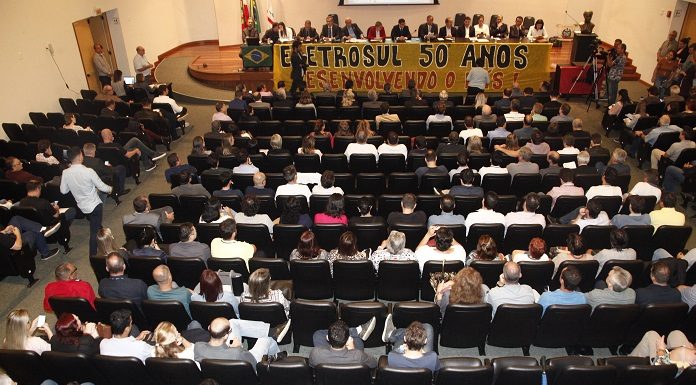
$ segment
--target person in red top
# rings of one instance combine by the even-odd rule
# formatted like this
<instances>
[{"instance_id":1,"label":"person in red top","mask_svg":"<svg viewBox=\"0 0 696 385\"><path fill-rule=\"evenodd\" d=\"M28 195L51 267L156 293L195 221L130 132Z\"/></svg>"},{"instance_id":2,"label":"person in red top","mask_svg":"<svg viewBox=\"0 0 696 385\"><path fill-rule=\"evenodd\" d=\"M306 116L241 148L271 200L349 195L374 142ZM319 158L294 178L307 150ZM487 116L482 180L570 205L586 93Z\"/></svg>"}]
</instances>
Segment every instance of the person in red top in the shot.
<instances>
[{"instance_id":1,"label":"person in red top","mask_svg":"<svg viewBox=\"0 0 696 385\"><path fill-rule=\"evenodd\" d=\"M348 220L344 209L345 205L343 195L335 192L334 194L330 195L326 207L325 212L315 214L314 221L315 224L330 224L339 223L348 226Z\"/></svg>"},{"instance_id":2,"label":"person in red top","mask_svg":"<svg viewBox=\"0 0 696 385\"><path fill-rule=\"evenodd\" d=\"M43 303L45 311L52 311L48 299L54 296L79 297L86 299L94 308L95 295L94 290L88 282L77 279L77 268L71 263L67 262L59 265L55 270L55 275L56 281L48 284L45 289L45 294Z\"/></svg>"},{"instance_id":3,"label":"person in red top","mask_svg":"<svg viewBox=\"0 0 696 385\"><path fill-rule=\"evenodd\" d=\"M5 178L11 180L21 183L26 183L32 180L37 180L42 183L44 182L42 178L34 175L24 170L22 162L18 158L10 156L6 160L6 166L7 170L5 173Z\"/></svg>"},{"instance_id":4,"label":"person in red top","mask_svg":"<svg viewBox=\"0 0 696 385\"><path fill-rule=\"evenodd\" d=\"M367 31L367 38L370 40L377 40L381 39L383 41L385 40L386 36L384 28L381 22L377 21L374 26L369 27Z\"/></svg>"}]
</instances>

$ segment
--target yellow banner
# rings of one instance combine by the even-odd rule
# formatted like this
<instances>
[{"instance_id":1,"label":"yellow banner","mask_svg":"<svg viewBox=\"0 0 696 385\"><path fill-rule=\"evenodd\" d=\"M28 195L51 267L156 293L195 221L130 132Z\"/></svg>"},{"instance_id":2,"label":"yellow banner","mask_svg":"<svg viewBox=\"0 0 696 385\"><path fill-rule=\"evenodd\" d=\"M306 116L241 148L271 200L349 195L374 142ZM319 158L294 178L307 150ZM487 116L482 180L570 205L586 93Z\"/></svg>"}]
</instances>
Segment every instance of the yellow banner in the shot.
<instances>
[{"instance_id":1,"label":"yellow banner","mask_svg":"<svg viewBox=\"0 0 696 385\"><path fill-rule=\"evenodd\" d=\"M511 87L514 82L519 82L522 88L529 86L538 89L541 82L549 80L551 43L405 43L401 44L379 43L355 43L351 44L305 44L308 66L305 80L310 91L318 91L322 81L328 81L334 90L342 88L346 79L354 80L354 90L382 89L385 83L390 83L394 90L403 90L410 79L415 79L418 88L427 92L438 92L444 89L456 92L463 92L467 89L466 77L476 59L483 56L491 81L487 91L499 92L506 87ZM291 47L287 44L275 44L274 49L274 83L284 80L289 87L291 83Z\"/></svg>"}]
</instances>

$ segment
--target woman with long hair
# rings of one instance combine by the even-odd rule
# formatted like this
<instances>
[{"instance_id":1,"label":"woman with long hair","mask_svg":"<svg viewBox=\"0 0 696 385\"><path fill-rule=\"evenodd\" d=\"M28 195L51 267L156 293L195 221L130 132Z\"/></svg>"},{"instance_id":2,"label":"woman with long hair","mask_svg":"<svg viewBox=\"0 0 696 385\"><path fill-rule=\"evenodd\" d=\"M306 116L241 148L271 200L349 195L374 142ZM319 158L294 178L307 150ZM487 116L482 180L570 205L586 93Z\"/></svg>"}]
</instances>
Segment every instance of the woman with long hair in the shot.
<instances>
[{"instance_id":1,"label":"woman with long hair","mask_svg":"<svg viewBox=\"0 0 696 385\"><path fill-rule=\"evenodd\" d=\"M403 232L392 230L387 239L383 241L376 251L371 254L369 258L373 263L376 271L378 271L380 262L386 260L416 260L414 252L406 247L406 236Z\"/></svg>"},{"instance_id":2,"label":"woman with long hair","mask_svg":"<svg viewBox=\"0 0 696 385\"><path fill-rule=\"evenodd\" d=\"M223 290L223 284L217 272L209 269L206 269L201 272L199 284L195 287L190 301L209 302L224 302L229 303L233 307L236 314L238 315L238 304L239 302L232 292Z\"/></svg>"},{"instance_id":3,"label":"woman with long hair","mask_svg":"<svg viewBox=\"0 0 696 385\"><path fill-rule=\"evenodd\" d=\"M337 248L330 251L328 259L333 269L333 263L337 260L366 260L368 257L365 251L358 250L357 245L357 239L352 231L346 231L340 236Z\"/></svg>"},{"instance_id":4,"label":"woman with long hair","mask_svg":"<svg viewBox=\"0 0 696 385\"><path fill-rule=\"evenodd\" d=\"M63 313L56 322L55 327L55 334L50 340L51 350L66 353L82 353L88 356L92 356L99 353L99 346L101 339L99 336L95 323L90 322L82 323L77 315L69 313Z\"/></svg>"},{"instance_id":5,"label":"woman with long hair","mask_svg":"<svg viewBox=\"0 0 696 385\"><path fill-rule=\"evenodd\" d=\"M487 104L487 97L485 93L484 92L480 92L476 94L474 102L475 102L474 108L478 110L480 108Z\"/></svg>"},{"instance_id":6,"label":"woman with long hair","mask_svg":"<svg viewBox=\"0 0 696 385\"><path fill-rule=\"evenodd\" d=\"M97 242L97 255L101 256L105 256L113 252L118 253L122 257L127 260L130 255L126 248L121 247L117 244L110 228L104 227L98 230L96 238Z\"/></svg>"},{"instance_id":7,"label":"woman with long hair","mask_svg":"<svg viewBox=\"0 0 696 385\"><path fill-rule=\"evenodd\" d=\"M417 247L415 252L421 271L426 261L433 260L437 261L448 260L459 260L466 263L466 252L462 245L455 240L450 228L438 226L430 226L428 230ZM432 238L434 238L434 246L430 246L429 243Z\"/></svg>"},{"instance_id":8,"label":"woman with long hair","mask_svg":"<svg viewBox=\"0 0 696 385\"><path fill-rule=\"evenodd\" d=\"M328 259L328 252L320 247L315 235L311 230L305 230L300 237L296 249L292 250L289 260L293 260L297 259L302 260Z\"/></svg>"},{"instance_id":9,"label":"woman with long hair","mask_svg":"<svg viewBox=\"0 0 696 385\"><path fill-rule=\"evenodd\" d=\"M334 136L354 136L354 134L350 126L350 122L347 120L340 120L338 123L338 128L335 133Z\"/></svg>"},{"instance_id":10,"label":"woman with long hair","mask_svg":"<svg viewBox=\"0 0 696 385\"><path fill-rule=\"evenodd\" d=\"M123 72L120 70L115 70L113 73L113 79L111 85L115 95L119 97L124 100L127 95L125 85L123 78Z\"/></svg>"},{"instance_id":11,"label":"woman with long hair","mask_svg":"<svg viewBox=\"0 0 696 385\"><path fill-rule=\"evenodd\" d=\"M315 224L330 224L339 223L348 226L348 219L345 213L345 203L343 195L338 193L334 193L330 195L324 212L315 214L314 221Z\"/></svg>"},{"instance_id":12,"label":"woman with long hair","mask_svg":"<svg viewBox=\"0 0 696 385\"><path fill-rule=\"evenodd\" d=\"M9 313L6 320L5 337L3 341L3 348L13 350L30 350L40 354L51 349L51 345L43 339L33 335L38 328L45 333L49 340L53 337L53 333L50 327L44 321L43 325L38 325L38 317L31 321L28 311L24 309L16 309Z\"/></svg>"},{"instance_id":13,"label":"woman with long hair","mask_svg":"<svg viewBox=\"0 0 696 385\"><path fill-rule=\"evenodd\" d=\"M317 154L321 159L322 153L320 150L316 149L315 144L316 144L315 137L311 135L306 135L303 139L302 146L298 148L298 154L304 154L308 155Z\"/></svg>"},{"instance_id":14,"label":"woman with long hair","mask_svg":"<svg viewBox=\"0 0 696 385\"><path fill-rule=\"evenodd\" d=\"M271 278L269 269L261 268L256 270L250 275L248 283L241 297L241 302L262 303L276 302L281 304L284 308L287 317L289 310L290 302L286 299L281 290L277 289L271 289L270 284Z\"/></svg>"},{"instance_id":15,"label":"woman with long hair","mask_svg":"<svg viewBox=\"0 0 696 385\"><path fill-rule=\"evenodd\" d=\"M465 305L476 304L480 304L484 302L484 298L489 289L483 282L482 277L478 271L471 267L465 267L456 274L453 280L438 285L436 294L435 301L440 307L443 317L448 304L460 304Z\"/></svg>"},{"instance_id":16,"label":"woman with long hair","mask_svg":"<svg viewBox=\"0 0 696 385\"><path fill-rule=\"evenodd\" d=\"M349 107L355 105L356 101L355 100L355 96L354 92L350 89L347 89L344 93L342 98L341 101L341 106L344 107Z\"/></svg>"},{"instance_id":17,"label":"woman with long hair","mask_svg":"<svg viewBox=\"0 0 696 385\"><path fill-rule=\"evenodd\" d=\"M481 138L477 136L472 136L468 138L466 149L467 147L467 152L469 155L476 154L481 154L486 152L483 147L483 144Z\"/></svg>"},{"instance_id":18,"label":"woman with long hair","mask_svg":"<svg viewBox=\"0 0 696 385\"><path fill-rule=\"evenodd\" d=\"M210 155L211 151L207 150L205 146L205 142L203 137L201 136L195 136L193 139L192 144L192 148L191 155Z\"/></svg>"},{"instance_id":19,"label":"woman with long hair","mask_svg":"<svg viewBox=\"0 0 696 385\"><path fill-rule=\"evenodd\" d=\"M367 133L366 137L371 137L376 135L375 131L372 130L372 126L368 120L362 119L363 120L359 120L356 129L356 137L360 131L364 131Z\"/></svg>"},{"instance_id":20,"label":"woman with long hair","mask_svg":"<svg viewBox=\"0 0 696 385\"><path fill-rule=\"evenodd\" d=\"M289 196L286 201L279 219L279 224L299 224L303 225L307 229L311 228L313 224L312 220L308 214L302 212L303 207L299 199L294 196Z\"/></svg>"},{"instance_id":21,"label":"woman with long hair","mask_svg":"<svg viewBox=\"0 0 696 385\"><path fill-rule=\"evenodd\" d=\"M304 90L301 94L300 98L297 104L296 105L296 109L308 108L313 110L315 115L316 115L316 108L314 103L313 102L311 93L307 90Z\"/></svg>"},{"instance_id":22,"label":"woman with long hair","mask_svg":"<svg viewBox=\"0 0 696 385\"><path fill-rule=\"evenodd\" d=\"M470 252L467 257L466 266L470 265L473 261L477 260L486 261L499 260L503 260L504 258L503 254L498 252L495 240L490 236L486 234L481 235L478 241L476 249Z\"/></svg>"},{"instance_id":23,"label":"woman with long hair","mask_svg":"<svg viewBox=\"0 0 696 385\"><path fill-rule=\"evenodd\" d=\"M155 346L153 353L153 357L164 358L177 358L194 360L194 347L191 343L181 336L177 329L171 322L163 321L155 328L153 335Z\"/></svg>"}]
</instances>

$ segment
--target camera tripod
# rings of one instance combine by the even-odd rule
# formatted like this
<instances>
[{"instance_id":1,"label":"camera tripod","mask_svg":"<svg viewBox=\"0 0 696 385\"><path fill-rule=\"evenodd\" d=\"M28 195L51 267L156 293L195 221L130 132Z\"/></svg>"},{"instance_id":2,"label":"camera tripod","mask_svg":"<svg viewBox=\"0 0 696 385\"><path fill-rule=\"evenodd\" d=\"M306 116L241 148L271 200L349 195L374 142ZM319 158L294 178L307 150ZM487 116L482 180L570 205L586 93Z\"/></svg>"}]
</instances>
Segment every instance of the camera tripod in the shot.
<instances>
[{"instance_id":1,"label":"camera tripod","mask_svg":"<svg viewBox=\"0 0 696 385\"><path fill-rule=\"evenodd\" d=\"M593 101L598 109L600 106L599 102L606 99L600 99L600 88L599 90L600 83L599 81L605 73L605 66L598 67L597 50L595 50L588 58L582 67L582 69L576 78L568 92L569 96L576 85L589 65L591 65L591 71L586 76L591 74L593 79L592 84L591 91L588 96L586 101L587 105L587 111L589 111L589 107Z\"/></svg>"}]
</instances>

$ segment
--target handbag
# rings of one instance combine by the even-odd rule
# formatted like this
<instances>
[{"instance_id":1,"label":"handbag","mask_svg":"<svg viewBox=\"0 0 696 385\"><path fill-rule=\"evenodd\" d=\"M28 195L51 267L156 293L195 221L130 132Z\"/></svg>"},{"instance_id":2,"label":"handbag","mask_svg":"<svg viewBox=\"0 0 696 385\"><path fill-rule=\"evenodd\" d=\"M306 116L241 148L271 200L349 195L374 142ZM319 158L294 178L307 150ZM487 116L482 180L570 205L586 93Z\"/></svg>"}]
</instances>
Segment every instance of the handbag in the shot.
<instances>
[{"instance_id":1,"label":"handbag","mask_svg":"<svg viewBox=\"0 0 696 385\"><path fill-rule=\"evenodd\" d=\"M442 263L441 271L435 272L430 273L429 282L435 292L437 292L437 288L441 283L448 282L453 280L457 272L445 272L445 261L443 258Z\"/></svg>"}]
</instances>

